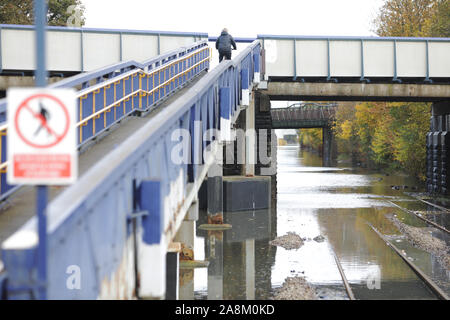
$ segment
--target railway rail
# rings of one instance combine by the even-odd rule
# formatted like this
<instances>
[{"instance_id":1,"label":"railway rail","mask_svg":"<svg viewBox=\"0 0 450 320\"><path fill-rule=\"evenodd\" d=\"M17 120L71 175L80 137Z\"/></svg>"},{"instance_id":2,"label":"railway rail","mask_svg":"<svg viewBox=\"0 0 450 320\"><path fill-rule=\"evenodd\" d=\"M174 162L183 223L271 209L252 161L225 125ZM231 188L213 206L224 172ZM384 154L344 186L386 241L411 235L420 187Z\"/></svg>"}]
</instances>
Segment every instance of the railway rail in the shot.
<instances>
[{"instance_id":1,"label":"railway rail","mask_svg":"<svg viewBox=\"0 0 450 320\"><path fill-rule=\"evenodd\" d=\"M410 268L427 286L436 296L439 300L449 300L449 296L441 289L439 287L435 282L422 271L411 261L392 243L372 225L369 222L368 224L372 229L379 237L383 241L385 242L387 246L391 248L395 253L401 257Z\"/></svg>"},{"instance_id":2,"label":"railway rail","mask_svg":"<svg viewBox=\"0 0 450 320\"><path fill-rule=\"evenodd\" d=\"M403 211L414 215L425 222L447 233L450 233L450 231L444 227L422 216L411 210L409 210L398 205L393 202L388 200L387 202Z\"/></svg>"},{"instance_id":3,"label":"railway rail","mask_svg":"<svg viewBox=\"0 0 450 320\"><path fill-rule=\"evenodd\" d=\"M337 256L335 252L334 254L334 258L340 274L344 284L345 289L350 300L356 300L356 299L351 288L349 283L346 277L343 269L338 257Z\"/></svg>"},{"instance_id":4,"label":"railway rail","mask_svg":"<svg viewBox=\"0 0 450 320\"><path fill-rule=\"evenodd\" d=\"M444 207L431 202L427 201L416 196L414 196L414 198L426 204L434 207L438 209L447 213L450 213L450 210Z\"/></svg>"}]
</instances>

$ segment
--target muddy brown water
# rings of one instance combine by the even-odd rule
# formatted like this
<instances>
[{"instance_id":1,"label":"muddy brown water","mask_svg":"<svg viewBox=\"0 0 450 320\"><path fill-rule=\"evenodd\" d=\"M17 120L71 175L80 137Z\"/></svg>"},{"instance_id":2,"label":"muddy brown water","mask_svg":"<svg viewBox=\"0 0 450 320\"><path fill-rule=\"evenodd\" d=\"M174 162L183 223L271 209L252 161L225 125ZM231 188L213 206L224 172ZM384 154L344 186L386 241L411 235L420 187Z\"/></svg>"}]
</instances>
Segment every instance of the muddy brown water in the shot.
<instances>
[{"instance_id":1,"label":"muddy brown water","mask_svg":"<svg viewBox=\"0 0 450 320\"><path fill-rule=\"evenodd\" d=\"M363 169L341 166L326 168L321 166L322 160L317 155L301 150L296 146L278 147L277 206L271 210L229 213L224 214L225 222L233 225L232 230L208 232L197 230L195 240L195 258L199 260L206 259L210 261L209 268L197 269L184 279L180 289L179 299L271 299L275 290L280 287L287 277L302 276L314 286L320 299L348 299L333 254L338 256L351 287L357 299L435 299L434 295L397 254L384 243L370 227L369 223L386 235L400 247L428 275L450 294L450 273L441 267L432 255L412 247L398 232L394 225L386 218L386 214L396 214L402 222L419 227L426 227L423 221L392 206L387 200L392 201L406 208L427 211L435 210L407 195L404 190L393 190L392 185L406 185L410 188L417 183L408 176L374 173ZM293 231L306 239L303 246L296 250L289 250L270 245L269 241ZM326 240L322 242L311 240L318 235L324 236ZM448 243L447 235L439 235ZM446 221L448 217L437 216Z\"/></svg>"}]
</instances>

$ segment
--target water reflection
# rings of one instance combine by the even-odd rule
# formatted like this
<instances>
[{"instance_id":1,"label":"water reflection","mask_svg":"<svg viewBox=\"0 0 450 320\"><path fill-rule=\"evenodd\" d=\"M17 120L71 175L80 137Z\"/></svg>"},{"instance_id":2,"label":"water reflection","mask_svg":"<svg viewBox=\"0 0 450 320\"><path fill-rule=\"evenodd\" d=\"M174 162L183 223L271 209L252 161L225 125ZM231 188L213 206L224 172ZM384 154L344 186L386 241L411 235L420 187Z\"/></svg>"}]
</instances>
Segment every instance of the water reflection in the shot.
<instances>
[{"instance_id":1,"label":"water reflection","mask_svg":"<svg viewBox=\"0 0 450 320\"><path fill-rule=\"evenodd\" d=\"M224 213L224 222L233 226L231 230L219 231L206 231L197 229L197 238L203 240L204 245L199 250L204 249L204 258L210 262L207 272L199 269L195 270L196 299L246 299L250 300L259 299L269 299L271 291L271 267L274 263L276 248L268 244L272 237L272 217L271 210L256 210L252 211L232 212ZM201 212L198 224L204 224L206 214Z\"/></svg>"},{"instance_id":2,"label":"water reflection","mask_svg":"<svg viewBox=\"0 0 450 320\"><path fill-rule=\"evenodd\" d=\"M428 208L404 194L404 190L393 190L391 185L414 186L415 181L407 176L373 173L366 170L342 167L336 168L321 168L322 161L317 155L302 151L297 147L288 146L278 148L278 180L277 210L268 210L228 213L224 214L225 222L234 226L231 230L216 232L197 230L195 242L196 259L206 259L210 261L209 269L195 269L194 274L194 299L270 299L275 288L280 287L287 277L298 275L303 276L314 285L322 299L347 299L333 256L334 252L339 258L357 299L434 299L433 295L394 251L389 248L370 227L369 223L402 245L422 269L445 288L450 281L450 275L440 267L433 256L420 250L412 251L386 215L395 213L404 223L424 228L423 221L392 206L387 200L402 201L419 210ZM305 244L297 250L287 250L269 245L269 241L290 231L295 232L306 239ZM319 243L312 239L320 234L327 240ZM201 213L197 225L204 223L205 215ZM184 298L180 290L180 299Z\"/></svg>"}]
</instances>

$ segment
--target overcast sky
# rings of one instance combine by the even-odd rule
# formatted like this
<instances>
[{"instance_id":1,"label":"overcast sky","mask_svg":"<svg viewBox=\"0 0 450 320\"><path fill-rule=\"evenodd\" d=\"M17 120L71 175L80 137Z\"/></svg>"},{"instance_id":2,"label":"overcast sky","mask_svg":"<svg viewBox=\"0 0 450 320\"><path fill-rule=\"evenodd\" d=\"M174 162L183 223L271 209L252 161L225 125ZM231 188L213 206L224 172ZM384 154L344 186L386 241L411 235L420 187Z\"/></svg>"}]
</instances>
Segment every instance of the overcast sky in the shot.
<instances>
[{"instance_id":1,"label":"overcast sky","mask_svg":"<svg viewBox=\"0 0 450 320\"><path fill-rule=\"evenodd\" d=\"M207 0L81 0L86 8L86 27L150 30L171 31L205 32L212 36L218 35L225 26L234 37L254 37L258 34L298 35L321 35L362 36L374 35L371 31L371 23L384 0L257 0L229 0L223 1Z\"/></svg>"}]
</instances>

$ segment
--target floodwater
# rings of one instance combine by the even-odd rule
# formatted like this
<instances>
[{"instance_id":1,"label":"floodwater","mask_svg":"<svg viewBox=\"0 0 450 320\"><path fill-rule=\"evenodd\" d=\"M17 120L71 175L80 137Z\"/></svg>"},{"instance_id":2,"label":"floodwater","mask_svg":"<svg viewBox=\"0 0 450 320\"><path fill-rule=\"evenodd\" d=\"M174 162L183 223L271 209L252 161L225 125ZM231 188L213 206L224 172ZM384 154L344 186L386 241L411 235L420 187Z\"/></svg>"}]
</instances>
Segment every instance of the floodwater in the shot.
<instances>
[{"instance_id":1,"label":"floodwater","mask_svg":"<svg viewBox=\"0 0 450 320\"><path fill-rule=\"evenodd\" d=\"M414 180L406 176L388 175L342 166L326 168L321 166L322 160L317 155L301 150L296 146L279 146L278 151L278 164L276 209L259 211L224 213L224 220L233 226L232 230L208 232L196 229L195 246L195 260L209 260L209 267L192 271L183 270L180 275L179 299L272 299L275 290L281 286L287 277L304 276L314 287L320 299L348 299L333 254L339 258L347 278L357 299L435 299L434 295L397 254L382 241L368 224L372 225L392 241L446 292L450 293L450 272L441 267L434 256L410 245L385 216L393 213L405 223L419 227L427 227L421 220L392 206L388 200L409 209L428 211L437 210L418 201L406 193L404 187L399 190L392 189L391 185L408 186L410 191L415 185ZM304 245L296 250L288 250L270 245L268 241L293 231L305 239ZM448 216L436 212L436 216L443 223L448 222ZM326 240L318 243L312 239L321 234ZM438 235L448 243L447 235Z\"/></svg>"}]
</instances>

